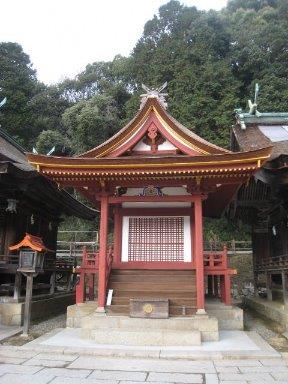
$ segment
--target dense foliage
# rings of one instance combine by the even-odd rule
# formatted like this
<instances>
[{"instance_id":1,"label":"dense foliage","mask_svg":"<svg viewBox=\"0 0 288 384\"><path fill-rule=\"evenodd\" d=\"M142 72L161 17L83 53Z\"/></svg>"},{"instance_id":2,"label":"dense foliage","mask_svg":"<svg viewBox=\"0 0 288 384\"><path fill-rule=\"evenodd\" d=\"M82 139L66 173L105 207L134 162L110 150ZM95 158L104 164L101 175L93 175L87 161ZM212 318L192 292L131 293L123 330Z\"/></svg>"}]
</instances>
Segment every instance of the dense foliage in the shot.
<instances>
[{"instance_id":1,"label":"dense foliage","mask_svg":"<svg viewBox=\"0 0 288 384\"><path fill-rule=\"evenodd\" d=\"M57 85L49 86L39 82L29 58L17 43L0 43L0 101L5 95L9 101L0 110L0 126L31 150L34 145L40 153L46 153L55 145L61 154L79 153L97 145L112 135L135 114L138 108L142 82L153 87L168 81L168 103L171 114L189 128L210 141L222 146L229 147L229 132L234 120L234 107L246 108L247 99L253 97L254 82L260 82L259 109L263 111L288 111L288 0L230 0L222 11L202 11L182 5L177 0L172 0L160 7L158 14L145 24L143 33L129 57L116 56L113 61L88 64L85 70L74 79L67 79Z\"/></svg>"},{"instance_id":2,"label":"dense foliage","mask_svg":"<svg viewBox=\"0 0 288 384\"><path fill-rule=\"evenodd\" d=\"M245 108L247 99L252 96L255 82L259 82L261 86L259 102L261 110L288 111L288 0L230 0L226 8L219 12L198 10L194 7L183 6L178 1L172 0L159 8L159 13L145 24L143 33L129 57L116 56L113 61L88 64L85 70L74 79L67 79L56 85L48 86L37 81L36 73L28 57L17 43L0 43L0 99L6 96L8 100L0 115L0 126L30 149L35 146L42 150L43 137L53 138L51 131L57 132L55 139L56 144L62 143L74 153L81 152L98 144L117 131L138 109L142 82L150 86L158 86L168 80L169 111L185 125L210 141L223 146L229 146L229 130L233 120L234 107Z\"/></svg>"}]
</instances>

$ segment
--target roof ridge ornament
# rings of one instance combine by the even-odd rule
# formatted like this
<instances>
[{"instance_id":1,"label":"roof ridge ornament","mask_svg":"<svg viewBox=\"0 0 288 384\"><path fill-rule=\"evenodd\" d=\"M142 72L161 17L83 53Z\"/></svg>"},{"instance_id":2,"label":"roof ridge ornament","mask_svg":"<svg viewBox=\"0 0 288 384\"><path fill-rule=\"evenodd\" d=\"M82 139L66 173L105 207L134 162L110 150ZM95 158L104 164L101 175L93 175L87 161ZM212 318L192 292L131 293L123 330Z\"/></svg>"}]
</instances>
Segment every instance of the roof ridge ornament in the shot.
<instances>
[{"instance_id":1,"label":"roof ridge ornament","mask_svg":"<svg viewBox=\"0 0 288 384\"><path fill-rule=\"evenodd\" d=\"M246 128L245 118L250 117L252 118L261 116L261 114L257 109L258 103L257 105L257 100L260 88L259 84L257 82L255 85L254 102L252 102L249 98L248 103L249 111L248 113L244 113L241 108L233 109L236 113L236 118L241 127L241 129L245 130Z\"/></svg>"},{"instance_id":2,"label":"roof ridge ornament","mask_svg":"<svg viewBox=\"0 0 288 384\"><path fill-rule=\"evenodd\" d=\"M249 99L248 102L249 110L249 114L254 115L256 115L258 113L257 108L257 101L259 90L260 88L258 83L256 83L255 86L254 103Z\"/></svg>"},{"instance_id":3,"label":"roof ridge ornament","mask_svg":"<svg viewBox=\"0 0 288 384\"><path fill-rule=\"evenodd\" d=\"M166 96L168 96L168 93L163 93L162 91L166 88L168 84L167 81L161 86L157 88L150 88L144 84L142 84L142 88L147 92L145 93L140 95L141 99L140 109L142 109L144 105L148 98L157 98L160 103L164 109L167 109L168 104L167 103L165 99Z\"/></svg>"}]
</instances>

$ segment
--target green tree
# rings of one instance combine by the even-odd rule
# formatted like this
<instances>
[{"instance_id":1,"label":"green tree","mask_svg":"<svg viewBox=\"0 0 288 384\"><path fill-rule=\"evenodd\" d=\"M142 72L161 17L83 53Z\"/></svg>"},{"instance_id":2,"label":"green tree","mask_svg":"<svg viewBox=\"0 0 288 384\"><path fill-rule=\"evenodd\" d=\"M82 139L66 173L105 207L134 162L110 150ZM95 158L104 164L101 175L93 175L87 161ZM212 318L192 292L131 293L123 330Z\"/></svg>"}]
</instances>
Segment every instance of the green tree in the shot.
<instances>
[{"instance_id":1,"label":"green tree","mask_svg":"<svg viewBox=\"0 0 288 384\"><path fill-rule=\"evenodd\" d=\"M37 152L43 154L47 154L54 146L55 148L53 155L57 154L60 155L66 154L71 146L69 140L59 132L54 130L45 130L47 131L42 131L37 138L36 147Z\"/></svg>"},{"instance_id":2,"label":"green tree","mask_svg":"<svg viewBox=\"0 0 288 384\"><path fill-rule=\"evenodd\" d=\"M15 43L3 43L0 43L0 99L7 96L7 104L1 109L0 116L0 123L2 128L24 145L28 145L35 137L34 127L31 120L31 116L29 102L37 92L37 84L36 73L32 66L28 55L24 53L21 46Z\"/></svg>"},{"instance_id":3,"label":"green tree","mask_svg":"<svg viewBox=\"0 0 288 384\"><path fill-rule=\"evenodd\" d=\"M86 101L87 100L80 101L65 111L62 117L64 126L68 137L69 137L73 150L77 153L85 151L94 147L106 140L116 132L119 128L119 122L118 113L115 101L111 96L97 95Z\"/></svg>"}]
</instances>

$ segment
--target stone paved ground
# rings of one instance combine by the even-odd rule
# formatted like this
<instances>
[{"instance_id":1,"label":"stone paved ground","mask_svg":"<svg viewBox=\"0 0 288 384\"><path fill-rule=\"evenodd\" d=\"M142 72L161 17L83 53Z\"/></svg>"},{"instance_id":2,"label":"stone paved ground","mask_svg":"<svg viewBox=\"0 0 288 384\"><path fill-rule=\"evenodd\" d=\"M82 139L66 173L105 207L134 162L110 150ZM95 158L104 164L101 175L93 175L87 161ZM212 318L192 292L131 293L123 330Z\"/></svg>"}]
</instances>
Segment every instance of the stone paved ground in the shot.
<instances>
[{"instance_id":1,"label":"stone paved ground","mask_svg":"<svg viewBox=\"0 0 288 384\"><path fill-rule=\"evenodd\" d=\"M109 358L72 354L42 353L1 346L0 351L0 384L90 384L140 384L144 382L168 384L174 383L225 384L254 384L259 383L281 384L288 383L288 360L282 359L275 359L257 360L253 359L241 360L226 360L202 361L146 359L137 359Z\"/></svg>"}]
</instances>

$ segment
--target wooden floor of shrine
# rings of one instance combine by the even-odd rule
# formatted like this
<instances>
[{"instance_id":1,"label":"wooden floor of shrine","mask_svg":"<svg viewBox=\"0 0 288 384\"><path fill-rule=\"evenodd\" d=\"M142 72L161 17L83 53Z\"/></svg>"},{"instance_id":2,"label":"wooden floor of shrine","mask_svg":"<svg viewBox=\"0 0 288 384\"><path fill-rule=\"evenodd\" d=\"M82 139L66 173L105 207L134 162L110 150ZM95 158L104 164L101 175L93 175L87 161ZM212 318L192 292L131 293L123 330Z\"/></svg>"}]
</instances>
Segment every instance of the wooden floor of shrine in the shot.
<instances>
[{"instance_id":1,"label":"wooden floor of shrine","mask_svg":"<svg viewBox=\"0 0 288 384\"><path fill-rule=\"evenodd\" d=\"M108 315L128 315L130 310L129 307L129 302L131 298L168 298L170 303L169 308L169 316L190 316L196 313L196 278L194 270L112 270L109 278L108 289L113 289L112 305L106 308Z\"/></svg>"}]
</instances>

